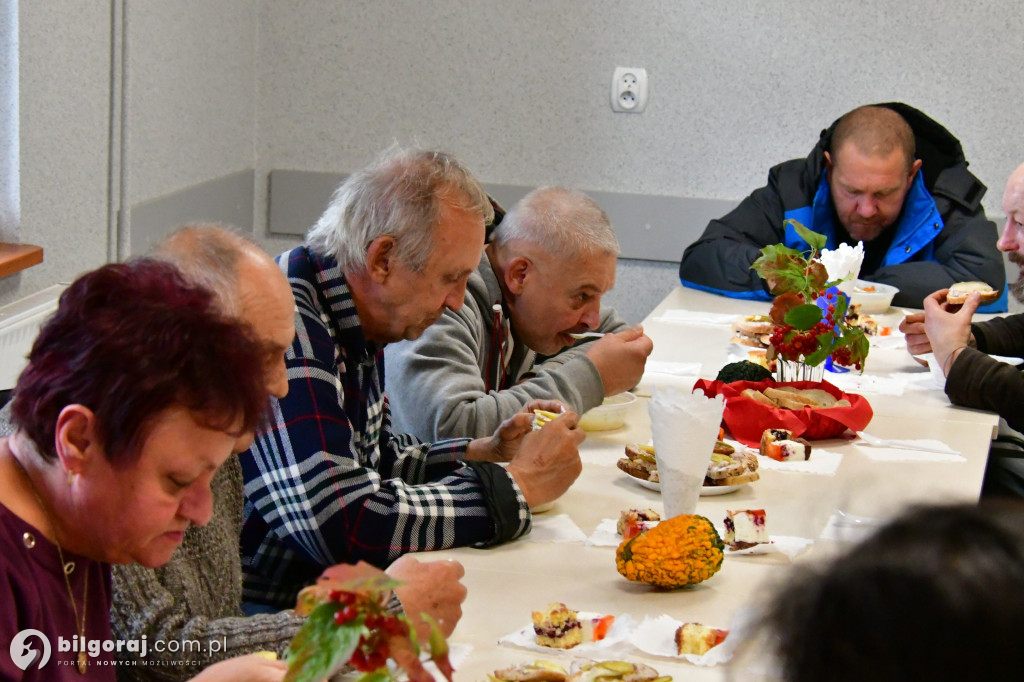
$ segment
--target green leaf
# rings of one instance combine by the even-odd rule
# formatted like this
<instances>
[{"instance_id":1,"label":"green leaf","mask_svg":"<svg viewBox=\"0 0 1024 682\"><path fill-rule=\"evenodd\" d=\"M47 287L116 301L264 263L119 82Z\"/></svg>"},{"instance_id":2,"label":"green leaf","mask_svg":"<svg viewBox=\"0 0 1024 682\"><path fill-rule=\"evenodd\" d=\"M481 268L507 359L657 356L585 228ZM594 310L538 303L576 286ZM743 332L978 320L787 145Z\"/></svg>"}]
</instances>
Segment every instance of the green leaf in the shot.
<instances>
[{"instance_id":1,"label":"green leaf","mask_svg":"<svg viewBox=\"0 0 1024 682\"><path fill-rule=\"evenodd\" d=\"M810 329L816 324L822 320L822 310L815 304L804 304L791 308L785 315L785 323L796 329L803 331Z\"/></svg>"},{"instance_id":2,"label":"green leaf","mask_svg":"<svg viewBox=\"0 0 1024 682\"><path fill-rule=\"evenodd\" d=\"M827 236L814 232L798 221L791 219L784 220L784 225L792 225L799 236L807 242L811 248L812 253L821 251L827 245Z\"/></svg>"},{"instance_id":3,"label":"green leaf","mask_svg":"<svg viewBox=\"0 0 1024 682\"><path fill-rule=\"evenodd\" d=\"M313 610L290 644L287 655L288 667L284 682L319 682L331 676L349 660L357 645L364 629L362 616L341 626L334 623L334 613L344 607L336 602L327 602L319 605Z\"/></svg>"},{"instance_id":4,"label":"green leaf","mask_svg":"<svg viewBox=\"0 0 1024 682\"><path fill-rule=\"evenodd\" d=\"M454 670L449 659L449 649L448 644L442 632L438 623L428 614L424 612L420 615L426 623L430 626L430 632L429 643L431 651L431 658L439 670L449 682L452 682Z\"/></svg>"}]
</instances>

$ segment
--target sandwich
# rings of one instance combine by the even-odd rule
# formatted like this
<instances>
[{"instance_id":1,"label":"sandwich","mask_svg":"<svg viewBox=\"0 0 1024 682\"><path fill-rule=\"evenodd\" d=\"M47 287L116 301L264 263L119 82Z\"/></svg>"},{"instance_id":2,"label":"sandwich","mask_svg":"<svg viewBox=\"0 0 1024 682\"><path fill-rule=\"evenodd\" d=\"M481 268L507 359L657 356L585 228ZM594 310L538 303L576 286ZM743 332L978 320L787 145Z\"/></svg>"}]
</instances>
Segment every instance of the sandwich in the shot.
<instances>
[{"instance_id":1,"label":"sandwich","mask_svg":"<svg viewBox=\"0 0 1024 682\"><path fill-rule=\"evenodd\" d=\"M755 348L768 348L774 325L770 317L765 315L751 315L736 320L732 327L735 334L731 342Z\"/></svg>"},{"instance_id":2,"label":"sandwich","mask_svg":"<svg viewBox=\"0 0 1024 682\"><path fill-rule=\"evenodd\" d=\"M978 292L981 296L981 304L991 303L999 298L1000 292L993 289L987 283L979 281L957 282L949 288L946 298L946 302L952 305L963 305L971 293Z\"/></svg>"}]
</instances>

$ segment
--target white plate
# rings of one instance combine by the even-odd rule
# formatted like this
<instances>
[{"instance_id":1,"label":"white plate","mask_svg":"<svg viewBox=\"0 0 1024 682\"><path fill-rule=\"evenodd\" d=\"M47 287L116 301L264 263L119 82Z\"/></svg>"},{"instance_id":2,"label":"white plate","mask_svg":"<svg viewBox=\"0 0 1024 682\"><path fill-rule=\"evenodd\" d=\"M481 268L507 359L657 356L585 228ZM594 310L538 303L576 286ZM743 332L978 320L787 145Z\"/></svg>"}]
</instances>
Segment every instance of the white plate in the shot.
<instances>
[{"instance_id":1,"label":"white plate","mask_svg":"<svg viewBox=\"0 0 1024 682\"><path fill-rule=\"evenodd\" d=\"M701 496L715 496L722 495L734 492L748 484L745 483L743 484L720 486L703 486L701 490Z\"/></svg>"},{"instance_id":2,"label":"white plate","mask_svg":"<svg viewBox=\"0 0 1024 682\"><path fill-rule=\"evenodd\" d=\"M700 496L716 496L734 492L747 484L742 484L727 486L702 486ZM643 487L659 492L661 491L661 487L660 482L653 482L626 474L632 480Z\"/></svg>"}]
</instances>

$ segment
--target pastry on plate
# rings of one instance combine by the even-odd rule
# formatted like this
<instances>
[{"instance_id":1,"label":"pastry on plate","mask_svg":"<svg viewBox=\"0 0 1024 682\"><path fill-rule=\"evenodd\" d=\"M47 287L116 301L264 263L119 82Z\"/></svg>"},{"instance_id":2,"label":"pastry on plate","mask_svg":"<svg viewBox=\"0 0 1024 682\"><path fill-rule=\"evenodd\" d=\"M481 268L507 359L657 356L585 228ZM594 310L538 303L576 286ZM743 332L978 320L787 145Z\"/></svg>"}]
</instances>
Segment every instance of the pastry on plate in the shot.
<instances>
[{"instance_id":1,"label":"pastry on plate","mask_svg":"<svg viewBox=\"0 0 1024 682\"><path fill-rule=\"evenodd\" d=\"M582 641L582 626L575 610L570 609L563 603L550 603L544 611L532 611L532 621L538 645L554 648L567 649L579 645Z\"/></svg>"},{"instance_id":2,"label":"pastry on plate","mask_svg":"<svg viewBox=\"0 0 1024 682\"><path fill-rule=\"evenodd\" d=\"M564 682L567 675L566 671L559 665L548 661L539 660L534 662L515 665L494 672L490 677L499 682Z\"/></svg>"},{"instance_id":3,"label":"pastry on plate","mask_svg":"<svg viewBox=\"0 0 1024 682\"><path fill-rule=\"evenodd\" d=\"M617 680L621 682L652 682L660 677L658 672L649 666L639 663L623 661L604 661L600 662L588 661L575 661L572 666L572 670L570 676L566 678L566 682L611 682ZM672 678L661 678L667 680Z\"/></svg>"},{"instance_id":4,"label":"pastry on plate","mask_svg":"<svg viewBox=\"0 0 1024 682\"><path fill-rule=\"evenodd\" d=\"M723 542L734 550L745 549L756 545L769 543L770 539L766 527L766 515L763 509L727 511L727 516L724 520L725 532Z\"/></svg>"},{"instance_id":5,"label":"pastry on plate","mask_svg":"<svg viewBox=\"0 0 1024 682\"><path fill-rule=\"evenodd\" d=\"M617 467L631 476L654 483L660 481L657 471L657 465L654 448L648 445L631 444L625 446L626 457L618 459Z\"/></svg>"},{"instance_id":6,"label":"pastry on plate","mask_svg":"<svg viewBox=\"0 0 1024 682\"><path fill-rule=\"evenodd\" d=\"M752 315L743 317L735 321L732 328L736 335L730 341L738 344L758 348L768 348L770 341L770 337L775 326L768 315Z\"/></svg>"},{"instance_id":7,"label":"pastry on plate","mask_svg":"<svg viewBox=\"0 0 1024 682\"><path fill-rule=\"evenodd\" d=\"M649 509L629 509L621 512L620 517L617 522L617 533L627 540L657 524L661 520L661 516L655 510Z\"/></svg>"},{"instance_id":8,"label":"pastry on plate","mask_svg":"<svg viewBox=\"0 0 1024 682\"><path fill-rule=\"evenodd\" d=\"M726 454L716 451L712 456L704 482L704 486L728 486L739 485L755 481L759 479L757 458L755 454L744 449L743 451Z\"/></svg>"},{"instance_id":9,"label":"pastry on plate","mask_svg":"<svg viewBox=\"0 0 1024 682\"><path fill-rule=\"evenodd\" d=\"M699 623L685 623L676 630L675 639L677 650L680 655L686 654L705 655L710 649L724 641L729 631L725 629L712 628Z\"/></svg>"},{"instance_id":10,"label":"pastry on plate","mask_svg":"<svg viewBox=\"0 0 1024 682\"><path fill-rule=\"evenodd\" d=\"M807 461L810 457L812 446L808 441L802 438L794 438L792 432L786 429L776 428L768 428L763 432L760 444L760 454L779 461Z\"/></svg>"}]
</instances>

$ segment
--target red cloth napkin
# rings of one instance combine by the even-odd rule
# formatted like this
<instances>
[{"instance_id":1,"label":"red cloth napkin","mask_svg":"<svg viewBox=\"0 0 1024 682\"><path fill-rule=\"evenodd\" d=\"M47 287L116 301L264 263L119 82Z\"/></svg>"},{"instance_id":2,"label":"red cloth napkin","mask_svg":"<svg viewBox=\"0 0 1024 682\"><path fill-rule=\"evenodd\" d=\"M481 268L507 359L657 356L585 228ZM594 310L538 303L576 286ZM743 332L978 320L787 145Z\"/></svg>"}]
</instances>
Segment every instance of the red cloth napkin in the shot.
<instances>
[{"instance_id":1,"label":"red cloth napkin","mask_svg":"<svg viewBox=\"0 0 1024 682\"><path fill-rule=\"evenodd\" d=\"M703 390L706 396L710 397L722 394L726 400L723 422L735 439L751 447L759 447L762 434L767 428L782 428L791 431L794 435L810 440L837 437L847 429L859 431L867 426L873 415L872 407L863 396L843 393L839 388L826 382L776 382L770 378L759 382L743 381L727 383L699 379L692 390ZM749 388L762 391L767 386L793 386L799 388L820 388L839 399L846 399L851 405L828 408L814 408L806 407L797 410L774 408L749 398L741 396L742 391Z\"/></svg>"}]
</instances>

